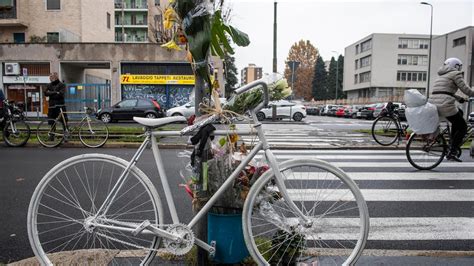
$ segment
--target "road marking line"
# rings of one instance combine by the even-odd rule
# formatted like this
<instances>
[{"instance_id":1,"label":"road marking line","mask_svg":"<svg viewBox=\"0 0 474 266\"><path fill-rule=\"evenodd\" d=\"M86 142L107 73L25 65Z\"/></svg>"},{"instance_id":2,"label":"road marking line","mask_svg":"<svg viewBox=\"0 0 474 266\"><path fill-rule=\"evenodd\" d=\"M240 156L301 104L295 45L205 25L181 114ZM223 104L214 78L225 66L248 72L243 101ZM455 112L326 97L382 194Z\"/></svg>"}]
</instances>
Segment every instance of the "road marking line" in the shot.
<instances>
[{"instance_id":1,"label":"road marking line","mask_svg":"<svg viewBox=\"0 0 474 266\"><path fill-rule=\"evenodd\" d=\"M424 201L439 202L460 201L469 202L474 201L474 189L360 189L366 201L381 201L385 202L390 201ZM337 189L329 188L327 189L289 189L288 193L294 200L301 201L354 201L354 197L348 189Z\"/></svg>"}]
</instances>

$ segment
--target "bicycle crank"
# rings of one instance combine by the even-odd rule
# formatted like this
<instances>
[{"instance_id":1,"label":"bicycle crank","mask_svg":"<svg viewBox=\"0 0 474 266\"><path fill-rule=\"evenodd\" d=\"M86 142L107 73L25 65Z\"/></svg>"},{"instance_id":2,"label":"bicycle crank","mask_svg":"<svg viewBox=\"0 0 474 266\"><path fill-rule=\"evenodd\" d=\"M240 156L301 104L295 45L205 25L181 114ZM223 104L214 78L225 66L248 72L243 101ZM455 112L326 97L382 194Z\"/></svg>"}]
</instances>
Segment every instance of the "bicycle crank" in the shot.
<instances>
[{"instance_id":1,"label":"bicycle crank","mask_svg":"<svg viewBox=\"0 0 474 266\"><path fill-rule=\"evenodd\" d=\"M169 226L166 230L169 233L180 237L176 240L169 239L167 238L163 238L163 242L166 249L172 254L180 256L185 254L189 252L192 248L194 244L195 239L193 231L187 225L183 224L174 224Z\"/></svg>"}]
</instances>

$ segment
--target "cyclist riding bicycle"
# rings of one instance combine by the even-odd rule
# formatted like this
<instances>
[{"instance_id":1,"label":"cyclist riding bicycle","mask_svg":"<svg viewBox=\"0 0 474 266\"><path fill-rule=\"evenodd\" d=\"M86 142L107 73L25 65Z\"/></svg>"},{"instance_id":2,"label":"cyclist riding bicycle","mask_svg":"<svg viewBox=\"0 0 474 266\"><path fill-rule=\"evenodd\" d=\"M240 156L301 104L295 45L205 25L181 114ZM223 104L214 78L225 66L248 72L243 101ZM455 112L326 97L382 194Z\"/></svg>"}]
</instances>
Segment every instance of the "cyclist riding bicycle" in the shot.
<instances>
[{"instance_id":1,"label":"cyclist riding bicycle","mask_svg":"<svg viewBox=\"0 0 474 266\"><path fill-rule=\"evenodd\" d=\"M462 103L466 102L464 98L455 94L459 89L466 95L472 97L474 96L474 91L466 85L463 77L462 66L462 62L457 58L448 58L438 72L439 77L435 81L433 87L432 95L429 99L429 102L436 105L439 117L444 117L452 124L451 137L450 153L445 158L459 162L463 161L456 156L458 150L462 144L463 139L467 132L467 126L462 110L458 109L455 102L456 100Z\"/></svg>"}]
</instances>

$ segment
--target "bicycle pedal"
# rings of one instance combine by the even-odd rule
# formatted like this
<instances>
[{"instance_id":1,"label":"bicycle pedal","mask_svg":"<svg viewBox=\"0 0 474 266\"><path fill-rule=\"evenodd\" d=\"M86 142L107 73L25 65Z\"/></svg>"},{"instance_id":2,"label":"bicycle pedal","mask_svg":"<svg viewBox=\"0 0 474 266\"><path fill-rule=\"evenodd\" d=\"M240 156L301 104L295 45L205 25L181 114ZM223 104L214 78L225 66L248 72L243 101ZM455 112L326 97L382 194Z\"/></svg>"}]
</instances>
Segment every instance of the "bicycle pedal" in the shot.
<instances>
[{"instance_id":1,"label":"bicycle pedal","mask_svg":"<svg viewBox=\"0 0 474 266\"><path fill-rule=\"evenodd\" d=\"M217 241L213 240L210 242L210 246L213 248L208 252L210 253L208 253L210 258L213 259L215 257L216 249L216 242Z\"/></svg>"},{"instance_id":2,"label":"bicycle pedal","mask_svg":"<svg viewBox=\"0 0 474 266\"><path fill-rule=\"evenodd\" d=\"M150 221L148 220L146 220L142 222L136 229L132 231L132 234L135 236L142 232L145 228L151 225Z\"/></svg>"}]
</instances>

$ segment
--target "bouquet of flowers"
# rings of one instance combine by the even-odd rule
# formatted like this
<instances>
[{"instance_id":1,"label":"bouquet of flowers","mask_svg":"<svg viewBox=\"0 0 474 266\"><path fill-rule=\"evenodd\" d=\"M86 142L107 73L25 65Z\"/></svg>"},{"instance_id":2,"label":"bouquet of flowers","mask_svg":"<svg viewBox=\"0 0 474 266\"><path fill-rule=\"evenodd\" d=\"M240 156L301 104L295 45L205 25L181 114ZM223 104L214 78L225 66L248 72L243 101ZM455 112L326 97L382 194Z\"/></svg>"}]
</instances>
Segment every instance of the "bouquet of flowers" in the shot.
<instances>
[{"instance_id":1,"label":"bouquet of flowers","mask_svg":"<svg viewBox=\"0 0 474 266\"><path fill-rule=\"evenodd\" d=\"M244 114L248 110L255 108L257 105L263 101L263 88L260 86L256 86L248 91L238 95L234 95L222 109L240 114ZM285 78L280 75L274 73L263 78L263 79L267 84L269 92L269 101L275 101L280 100L286 98L292 94L292 90L289 86Z\"/></svg>"}]
</instances>

